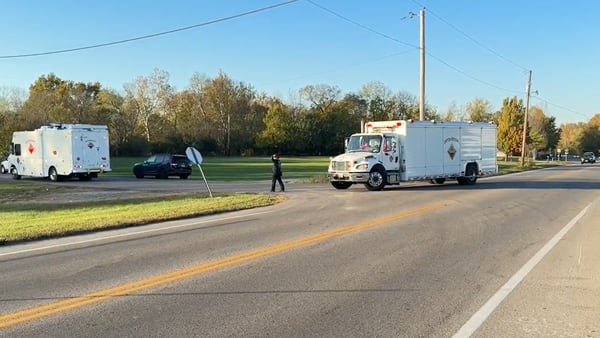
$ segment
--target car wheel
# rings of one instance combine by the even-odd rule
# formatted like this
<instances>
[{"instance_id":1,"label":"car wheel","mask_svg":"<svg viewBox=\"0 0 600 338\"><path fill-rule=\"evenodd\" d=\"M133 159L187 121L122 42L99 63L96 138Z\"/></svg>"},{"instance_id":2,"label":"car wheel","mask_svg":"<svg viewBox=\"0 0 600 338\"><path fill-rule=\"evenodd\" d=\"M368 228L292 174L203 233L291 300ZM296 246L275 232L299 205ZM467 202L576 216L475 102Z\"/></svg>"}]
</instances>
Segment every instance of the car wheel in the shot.
<instances>
[{"instance_id":1,"label":"car wheel","mask_svg":"<svg viewBox=\"0 0 600 338\"><path fill-rule=\"evenodd\" d=\"M7 169L2 165L0 165L0 172L1 174L5 174L7 173Z\"/></svg>"},{"instance_id":2,"label":"car wheel","mask_svg":"<svg viewBox=\"0 0 600 338\"><path fill-rule=\"evenodd\" d=\"M134 172L135 177L139 179L145 178L144 177L144 175L143 170L139 169L135 169Z\"/></svg>"}]
</instances>

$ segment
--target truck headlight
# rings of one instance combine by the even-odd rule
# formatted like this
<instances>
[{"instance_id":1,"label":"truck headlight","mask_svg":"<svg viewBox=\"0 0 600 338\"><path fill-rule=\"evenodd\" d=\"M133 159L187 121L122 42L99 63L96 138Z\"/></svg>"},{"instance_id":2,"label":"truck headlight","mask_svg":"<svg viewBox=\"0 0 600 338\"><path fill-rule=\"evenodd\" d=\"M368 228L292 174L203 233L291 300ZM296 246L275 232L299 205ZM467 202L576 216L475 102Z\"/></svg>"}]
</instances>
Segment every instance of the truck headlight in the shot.
<instances>
[{"instance_id":1,"label":"truck headlight","mask_svg":"<svg viewBox=\"0 0 600 338\"><path fill-rule=\"evenodd\" d=\"M360 170L365 171L368 169L368 163L359 163L361 164L357 164L355 167L356 170Z\"/></svg>"}]
</instances>

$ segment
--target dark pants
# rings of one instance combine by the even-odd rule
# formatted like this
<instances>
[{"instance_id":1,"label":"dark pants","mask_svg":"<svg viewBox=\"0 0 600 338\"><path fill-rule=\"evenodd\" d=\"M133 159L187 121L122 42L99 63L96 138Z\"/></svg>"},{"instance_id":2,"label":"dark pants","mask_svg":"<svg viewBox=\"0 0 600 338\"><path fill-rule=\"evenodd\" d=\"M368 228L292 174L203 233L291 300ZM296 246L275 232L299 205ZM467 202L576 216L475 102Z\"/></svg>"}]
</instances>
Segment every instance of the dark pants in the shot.
<instances>
[{"instance_id":1,"label":"dark pants","mask_svg":"<svg viewBox=\"0 0 600 338\"><path fill-rule=\"evenodd\" d=\"M271 191L274 192L275 190L276 182L279 182L280 190L283 191L285 190L284 187L283 181L282 180L281 175L273 175L272 178L272 182Z\"/></svg>"}]
</instances>

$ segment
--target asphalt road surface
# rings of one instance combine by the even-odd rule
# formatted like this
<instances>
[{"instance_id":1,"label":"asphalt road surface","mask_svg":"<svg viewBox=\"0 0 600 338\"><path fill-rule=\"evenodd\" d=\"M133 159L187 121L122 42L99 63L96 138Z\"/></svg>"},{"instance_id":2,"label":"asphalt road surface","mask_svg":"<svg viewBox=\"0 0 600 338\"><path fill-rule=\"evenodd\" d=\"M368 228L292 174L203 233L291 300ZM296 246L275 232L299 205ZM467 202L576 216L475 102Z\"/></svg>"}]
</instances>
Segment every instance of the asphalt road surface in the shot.
<instances>
[{"instance_id":1,"label":"asphalt road surface","mask_svg":"<svg viewBox=\"0 0 600 338\"><path fill-rule=\"evenodd\" d=\"M286 194L291 198L282 205L26 244L0 247L0 337L453 337L600 337L600 166L575 165L482 179L475 186L408 184L373 193L358 185L342 192L324 184L288 184ZM175 189L200 189L204 182L172 180L149 180L142 182L151 191L171 191ZM212 184L213 191L268 191L269 182ZM131 190L128 180L101 177L98 181L73 183L113 189Z\"/></svg>"}]
</instances>

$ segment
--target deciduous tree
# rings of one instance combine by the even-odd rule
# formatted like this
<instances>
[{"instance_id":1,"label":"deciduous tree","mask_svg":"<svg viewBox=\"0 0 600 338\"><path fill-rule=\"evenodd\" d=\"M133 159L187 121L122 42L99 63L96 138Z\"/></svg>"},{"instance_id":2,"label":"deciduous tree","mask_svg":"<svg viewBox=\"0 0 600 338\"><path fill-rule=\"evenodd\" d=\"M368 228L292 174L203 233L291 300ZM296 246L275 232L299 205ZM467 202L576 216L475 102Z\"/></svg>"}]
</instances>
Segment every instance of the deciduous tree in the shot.
<instances>
[{"instance_id":1,"label":"deciduous tree","mask_svg":"<svg viewBox=\"0 0 600 338\"><path fill-rule=\"evenodd\" d=\"M510 156L514 154L520 153L522 143L522 139L524 112L524 108L521 100L518 100L516 97L504 99L502 108L500 112L498 124L497 135L498 142L497 143L499 149Z\"/></svg>"}]
</instances>

